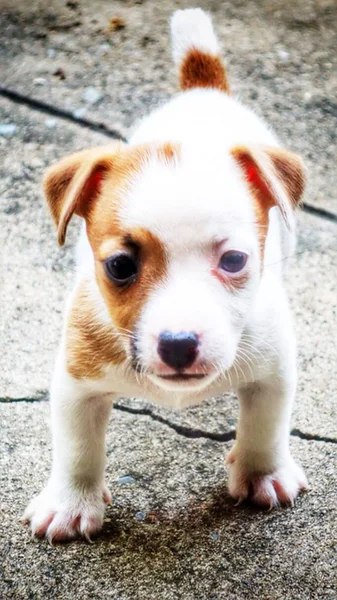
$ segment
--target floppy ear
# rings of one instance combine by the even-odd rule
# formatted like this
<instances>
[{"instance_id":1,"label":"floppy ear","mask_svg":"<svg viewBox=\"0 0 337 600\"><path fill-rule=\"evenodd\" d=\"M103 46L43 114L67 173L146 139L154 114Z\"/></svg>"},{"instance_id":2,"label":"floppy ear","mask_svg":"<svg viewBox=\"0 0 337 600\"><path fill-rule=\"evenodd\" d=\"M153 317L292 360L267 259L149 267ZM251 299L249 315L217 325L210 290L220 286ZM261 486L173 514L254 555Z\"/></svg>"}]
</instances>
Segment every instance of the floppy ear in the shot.
<instances>
[{"instance_id":1,"label":"floppy ear","mask_svg":"<svg viewBox=\"0 0 337 600\"><path fill-rule=\"evenodd\" d=\"M64 244L68 224L74 213L84 218L92 202L98 194L104 173L111 169L115 156L120 144L99 147L76 153L63 159L48 169L45 175L43 185L46 198L53 217L58 229L58 241L60 245Z\"/></svg>"},{"instance_id":2,"label":"floppy ear","mask_svg":"<svg viewBox=\"0 0 337 600\"><path fill-rule=\"evenodd\" d=\"M247 181L254 193L263 210L268 211L273 206L278 206L287 225L289 228L293 220L292 211L299 203L304 190L305 180L305 174L303 162L297 154L279 148L264 146L255 146L243 147L239 146L231 150L231 154L242 170Z\"/></svg>"}]
</instances>

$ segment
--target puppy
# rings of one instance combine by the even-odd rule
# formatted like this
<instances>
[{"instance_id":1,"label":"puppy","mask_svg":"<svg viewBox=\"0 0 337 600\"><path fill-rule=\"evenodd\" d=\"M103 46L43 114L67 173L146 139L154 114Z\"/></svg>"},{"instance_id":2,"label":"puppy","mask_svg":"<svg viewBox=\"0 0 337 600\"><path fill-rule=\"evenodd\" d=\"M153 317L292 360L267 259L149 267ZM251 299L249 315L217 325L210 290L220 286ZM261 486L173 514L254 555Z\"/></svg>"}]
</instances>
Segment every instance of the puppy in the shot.
<instances>
[{"instance_id":1,"label":"puppy","mask_svg":"<svg viewBox=\"0 0 337 600\"><path fill-rule=\"evenodd\" d=\"M289 422L296 385L296 356L293 326L282 278L283 258L291 253L294 237L294 212L304 188L304 171L300 157L281 148L271 128L231 95L210 17L198 8L175 12L171 23L173 52L182 92L142 121L128 145L118 144L86 150L65 158L47 171L44 183L46 198L57 226L59 244L64 244L67 227L74 213L85 220L78 246L76 282L68 304L63 334L50 392L52 416L53 462L50 478L44 490L29 505L24 516L34 534L53 540L65 540L80 535L88 538L102 527L105 503L112 499L105 483L105 435L113 399L123 396L136 396L179 409L199 403L205 398L236 389L241 409L235 444L227 459L229 467L229 493L238 501L248 498L258 505L270 507L293 502L299 492L308 486L304 473L294 461L289 451Z\"/></svg>"}]
</instances>

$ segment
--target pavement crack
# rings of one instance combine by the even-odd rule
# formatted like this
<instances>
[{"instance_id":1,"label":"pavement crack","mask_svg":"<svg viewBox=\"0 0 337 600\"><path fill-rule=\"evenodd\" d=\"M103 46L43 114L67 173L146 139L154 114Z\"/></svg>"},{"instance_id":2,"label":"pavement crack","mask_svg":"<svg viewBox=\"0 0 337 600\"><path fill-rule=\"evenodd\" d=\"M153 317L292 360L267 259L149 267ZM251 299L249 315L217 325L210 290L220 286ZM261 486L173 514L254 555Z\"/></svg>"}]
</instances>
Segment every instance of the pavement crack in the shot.
<instances>
[{"instance_id":1,"label":"pavement crack","mask_svg":"<svg viewBox=\"0 0 337 600\"><path fill-rule=\"evenodd\" d=\"M4 87L0 86L0 96L1 96L15 103L27 106L32 109L73 123L96 132L101 133L108 137L126 142L126 138L119 132L106 126L104 123L90 120L83 117L75 117L72 112L24 95Z\"/></svg>"},{"instance_id":2,"label":"pavement crack","mask_svg":"<svg viewBox=\"0 0 337 600\"><path fill-rule=\"evenodd\" d=\"M235 439L236 435L236 431L218 432L206 431L202 429L186 426L181 424L175 423L155 412L150 407L133 407L120 404L115 401L113 408L119 411L134 415L139 415L148 417L152 420L168 427L174 431L179 435L189 439L206 439L217 442L224 443ZM48 391L43 391L32 397L19 397L13 398L4 396L0 398L0 404L27 403L33 403L46 402L49 397ZM308 441L315 441L327 443L337 444L337 439L332 437L308 433L304 432L297 428L291 430L290 435Z\"/></svg>"},{"instance_id":3,"label":"pavement crack","mask_svg":"<svg viewBox=\"0 0 337 600\"><path fill-rule=\"evenodd\" d=\"M48 392L41 392L36 395L37 396L29 397L17 397L15 398L3 396L4 397L0 397L0 403L8 404L24 402L27 403L34 403L43 402L47 401L49 396Z\"/></svg>"},{"instance_id":4,"label":"pavement crack","mask_svg":"<svg viewBox=\"0 0 337 600\"><path fill-rule=\"evenodd\" d=\"M303 432L300 430L296 428L295 428L291 431L291 435L298 438L309 441L319 441L321 442L337 444L337 439L332 437L317 435L319 434L312 434Z\"/></svg>"},{"instance_id":5,"label":"pavement crack","mask_svg":"<svg viewBox=\"0 0 337 600\"><path fill-rule=\"evenodd\" d=\"M178 434L191 439L199 439L201 438L208 439L222 443L229 441L234 440L236 436L236 431L224 432L220 433L207 431L174 423L158 414L153 412L150 408L138 408L122 405L116 403L112 406L117 410L131 414L147 416L155 421L165 425L174 430ZM337 444L337 439L315 434L305 433L297 428L294 428L289 435L308 441L318 441Z\"/></svg>"},{"instance_id":6,"label":"pavement crack","mask_svg":"<svg viewBox=\"0 0 337 600\"><path fill-rule=\"evenodd\" d=\"M316 207L312 205L303 202L302 207L303 211L316 216L323 219L333 222L337 223L337 214L333 213L332 212L322 208Z\"/></svg>"},{"instance_id":7,"label":"pavement crack","mask_svg":"<svg viewBox=\"0 0 337 600\"><path fill-rule=\"evenodd\" d=\"M153 412L150 408L134 408L116 403L112 406L117 410L118 410L132 414L139 415L148 416L154 421L161 423L172 429L181 436L191 439L201 439L199 438L209 439L213 441L222 442L230 441L235 439L235 431L219 433L215 432L209 432L196 428L188 427L180 424L174 423L158 414Z\"/></svg>"}]
</instances>

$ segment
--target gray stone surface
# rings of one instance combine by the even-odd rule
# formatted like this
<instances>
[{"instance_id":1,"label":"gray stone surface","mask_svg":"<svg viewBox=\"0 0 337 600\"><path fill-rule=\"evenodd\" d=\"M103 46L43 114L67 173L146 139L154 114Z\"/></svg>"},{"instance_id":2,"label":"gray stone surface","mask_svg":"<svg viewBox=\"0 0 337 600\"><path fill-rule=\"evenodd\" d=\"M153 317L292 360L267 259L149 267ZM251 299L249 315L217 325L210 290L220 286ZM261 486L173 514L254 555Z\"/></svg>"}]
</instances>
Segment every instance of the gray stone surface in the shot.
<instances>
[{"instance_id":1,"label":"gray stone surface","mask_svg":"<svg viewBox=\"0 0 337 600\"><path fill-rule=\"evenodd\" d=\"M295 315L299 346L299 386L292 424L304 438L291 437L292 452L305 468L312 489L298 499L294 508L262 513L248 506L235 507L227 493L224 457L233 442L218 442L234 435L238 407L234 396L211 399L200 407L176 413L123 399L119 410L114 410L108 435L108 478L115 504L108 508L103 530L93 545L77 542L51 547L44 541L34 541L18 519L28 501L45 483L51 458L48 402L28 402L45 395L60 333L64 300L72 280L74 244L79 224L70 227L66 248L58 250L55 233L40 192L40 179L45 166L66 153L108 141L106 137L47 114L1 99L0 123L16 125L0 137L0 248L0 338L0 600L112 598L118 600L258 600L336 600L336 358L336 224L303 213L299 219L299 246L289 265L288 286ZM173 2L149 0L57 2L1 0L1 85L96 121L127 134L133 121L174 91L176 83L170 57L167 22L172 9L196 4L190 0ZM308 202L336 212L336 177L337 6L334 0L265 1L239 2L208 0L201 4L212 11L229 67L233 90L267 117L284 141L305 156L309 169ZM110 17L123 17L126 26L118 31L107 31ZM121 486L117 477L130 474L136 482ZM133 415L130 410L151 414Z\"/></svg>"},{"instance_id":2,"label":"gray stone surface","mask_svg":"<svg viewBox=\"0 0 337 600\"><path fill-rule=\"evenodd\" d=\"M195 6L194 0L176 2L149 0L142 2L135 0L108 2L103 0L62 3L52 0L46 4L38 0L30 2L2 0L2 85L21 93L72 111L85 109L86 117L101 121L126 133L135 120L170 95L177 86L171 59L168 32L168 21L174 8ZM337 177L336 149L337 35L337 6L335 0L286 0L282 2L259 0L241 2L206 0L201 5L212 12L228 66L234 92L265 116L283 140L306 158L311 177L307 197L310 202L337 212L337 203L335 182ZM101 97L91 104L85 98L88 87L94 87ZM114 31L108 23L115 16L123 19L125 27Z\"/></svg>"},{"instance_id":3,"label":"gray stone surface","mask_svg":"<svg viewBox=\"0 0 337 600\"><path fill-rule=\"evenodd\" d=\"M40 489L47 476L50 458L50 444L48 428L48 404L44 403L0 404L1 431L0 452L1 515L0 522L0 597L4 599L51 598L73 599L110 598L121 600L208 600L224 598L231 600L249 599L274 600L335 600L336 557L333 537L336 523L335 491L337 483L335 470L336 444L292 440L294 456L302 461L310 480L311 490L298 499L293 509L279 509L272 512L259 511L247 506L235 507L226 490L226 472L223 459L230 446L205 439L190 440L142 416L138 417L114 411L108 435L108 482L114 498L114 505L108 508L103 531L92 545L80 541L52 547L46 542L33 540L18 519L29 498ZM119 485L116 478L126 474L134 476L135 484Z\"/></svg>"}]
</instances>

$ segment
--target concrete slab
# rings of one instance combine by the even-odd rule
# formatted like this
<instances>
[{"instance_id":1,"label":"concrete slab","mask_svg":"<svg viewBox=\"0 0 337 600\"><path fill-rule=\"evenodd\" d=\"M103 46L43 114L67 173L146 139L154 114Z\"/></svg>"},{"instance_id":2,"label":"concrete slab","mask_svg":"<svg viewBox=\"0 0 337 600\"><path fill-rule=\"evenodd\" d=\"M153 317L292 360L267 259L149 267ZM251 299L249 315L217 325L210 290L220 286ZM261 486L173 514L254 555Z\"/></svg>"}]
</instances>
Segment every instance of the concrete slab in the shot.
<instances>
[{"instance_id":1,"label":"concrete slab","mask_svg":"<svg viewBox=\"0 0 337 600\"><path fill-rule=\"evenodd\" d=\"M272 512L260 512L247 506L235 507L226 490L226 474L223 459L231 444L220 444L206 439L190 440L149 419L114 411L108 435L108 480L115 504L108 508L103 531L92 545L78 541L65 545L49 546L46 541L33 541L18 519L31 495L39 491L47 476L50 458L50 442L48 428L48 403L18 403L0 404L0 483L2 491L0 505L0 597L7 600L61 598L65 600L97 598L110 598L121 600L196 600L213 600L225 597L229 600L277 600L334 600L336 593L335 581L336 563L333 534L336 522L335 492L337 483L335 470L336 448L334 444L293 440L292 449L307 471L311 486L310 492L300 497L293 509L279 509ZM135 484L119 485L115 479L126 474L134 476Z\"/></svg>"},{"instance_id":2,"label":"concrete slab","mask_svg":"<svg viewBox=\"0 0 337 600\"><path fill-rule=\"evenodd\" d=\"M115 503L107 512L103 531L92 546L82 542L53 547L33 540L17 520L31 496L40 490L47 477L50 458L49 407L47 402L12 401L19 398L35 399L45 394L60 332L64 299L71 282L73 266L72 251L78 227L71 227L66 250L58 250L53 227L43 205L39 181L45 166L60 156L92 144L106 143L107 138L50 116L2 100L0 122L17 125L12 137L0 138L1 212L1 257L0 274L2 351L0 355L0 599L111 598L118 600L214 600L218 598L260 600L336 600L336 556L333 535L336 525L336 444L291 437L293 455L303 463L312 489L299 498L294 508L264 513L245 506L236 508L226 492L226 471L223 460L232 442L219 443L209 438L227 439L233 435L238 412L235 397L215 398L201 406L178 414L126 400L121 402L125 410L152 410L153 417L114 410L108 435L108 479ZM133 121L172 93L176 85L170 57L167 25L173 2L149 0L65 2L33 0L29 3L2 1L1 49L2 83L18 92L61 107L127 133ZM307 200L336 213L336 76L337 8L334 0L236 3L208 0L201 4L212 11L230 70L234 91L266 116L286 143L306 156L310 178ZM290 261L289 288L298 328L300 379L293 425L308 437L336 440L336 303L334 267L336 263L336 225L304 214L300 217L298 254ZM126 27L115 30L108 22L113 17L122 17ZM121 486L117 477L131 474L135 483ZM174 8L196 4L189 0L174 2Z\"/></svg>"},{"instance_id":3,"label":"concrete slab","mask_svg":"<svg viewBox=\"0 0 337 600\"><path fill-rule=\"evenodd\" d=\"M10 2L2 1L2 85L40 100L62 107L72 112L80 110L88 117L105 123L126 133L135 120L170 95L176 88L168 37L168 22L173 9L195 5L194 0L172 2L165 0L159 3L154 0L106 3L102 0L65 3L52 0L46 5L39 0ZM233 89L259 113L264 115L283 140L306 158L311 178L307 198L310 202L337 212L335 184L337 173L335 157L336 131L337 56L335 50L337 43L337 6L334 0L303 0L279 2L275 1L240 3L206 0L201 5L212 12L229 68ZM120 28L114 26L110 19L120 18ZM96 98L87 92L90 87L95 87Z\"/></svg>"}]
</instances>

